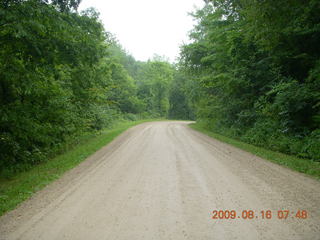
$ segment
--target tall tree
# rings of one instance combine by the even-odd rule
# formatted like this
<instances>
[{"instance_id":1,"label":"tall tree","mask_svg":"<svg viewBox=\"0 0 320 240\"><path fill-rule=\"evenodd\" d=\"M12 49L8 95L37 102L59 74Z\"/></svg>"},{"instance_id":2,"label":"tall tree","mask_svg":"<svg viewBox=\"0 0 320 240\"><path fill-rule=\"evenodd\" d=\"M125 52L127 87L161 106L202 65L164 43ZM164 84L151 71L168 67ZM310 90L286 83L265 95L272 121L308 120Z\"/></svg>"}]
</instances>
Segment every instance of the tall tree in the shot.
<instances>
[{"instance_id":1,"label":"tall tree","mask_svg":"<svg viewBox=\"0 0 320 240\"><path fill-rule=\"evenodd\" d=\"M202 96L195 101L196 106L197 118L205 122L209 128L222 133L239 138L258 145L267 146L275 150L281 151L319 160L320 152L320 137L319 70L319 16L315 13L320 6L318 0L302 1L296 0L286 1L208 0L204 8L194 13L194 17L198 20L198 24L190 35L193 41L187 45L183 46L181 53L181 63L200 87L199 94Z\"/></svg>"}]
</instances>

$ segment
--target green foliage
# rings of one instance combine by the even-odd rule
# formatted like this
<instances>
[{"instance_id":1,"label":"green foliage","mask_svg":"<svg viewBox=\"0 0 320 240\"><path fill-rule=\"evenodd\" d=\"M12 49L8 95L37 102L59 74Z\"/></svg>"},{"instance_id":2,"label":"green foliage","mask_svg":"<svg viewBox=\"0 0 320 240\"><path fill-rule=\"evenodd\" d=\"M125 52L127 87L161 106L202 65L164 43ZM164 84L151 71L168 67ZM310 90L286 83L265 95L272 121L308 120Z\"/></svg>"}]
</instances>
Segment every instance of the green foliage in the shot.
<instances>
[{"instance_id":1,"label":"green foliage","mask_svg":"<svg viewBox=\"0 0 320 240\"><path fill-rule=\"evenodd\" d=\"M278 151L303 157L319 160L319 149L320 139L318 133L320 124L319 120L320 111L319 96L320 88L319 60L320 18L315 12L320 10L319 1L274 1L215 0L207 2L204 8L193 14L199 23L190 34L193 41L189 44L182 47L180 65L192 77L190 78L198 88L198 97L194 94L186 93L196 110L197 119L204 121L211 130Z\"/></svg>"},{"instance_id":2,"label":"green foliage","mask_svg":"<svg viewBox=\"0 0 320 240\"><path fill-rule=\"evenodd\" d=\"M106 32L100 22L98 13L92 8L84 11L79 14L76 10L80 2L79 0L57 0L52 1L40 0L29 0L25 1L11 0L0 3L0 159L0 174L10 175L25 170L50 158L60 152L69 144L88 132L99 131L105 127L111 125L115 120L123 118L135 120L145 117L166 117L169 109L169 89L173 76L173 68L170 64L159 59L155 59L146 63L136 61L133 57L126 53L111 34Z\"/></svg>"},{"instance_id":3,"label":"green foliage","mask_svg":"<svg viewBox=\"0 0 320 240\"><path fill-rule=\"evenodd\" d=\"M136 81L138 88L138 98L142 100L146 111L150 114L155 117L167 117L169 109L169 90L173 77L174 70L172 66L167 62L160 60L154 59L156 60L149 61L145 63L140 63L140 67L137 73Z\"/></svg>"},{"instance_id":4,"label":"green foliage","mask_svg":"<svg viewBox=\"0 0 320 240\"><path fill-rule=\"evenodd\" d=\"M188 98L187 99L188 90L187 81L189 80L185 74L181 71L175 71L173 81L171 84L169 98L170 107L169 110L168 117L172 119L177 119L181 120L182 119L186 120L190 119L194 119L194 113L192 107Z\"/></svg>"}]
</instances>

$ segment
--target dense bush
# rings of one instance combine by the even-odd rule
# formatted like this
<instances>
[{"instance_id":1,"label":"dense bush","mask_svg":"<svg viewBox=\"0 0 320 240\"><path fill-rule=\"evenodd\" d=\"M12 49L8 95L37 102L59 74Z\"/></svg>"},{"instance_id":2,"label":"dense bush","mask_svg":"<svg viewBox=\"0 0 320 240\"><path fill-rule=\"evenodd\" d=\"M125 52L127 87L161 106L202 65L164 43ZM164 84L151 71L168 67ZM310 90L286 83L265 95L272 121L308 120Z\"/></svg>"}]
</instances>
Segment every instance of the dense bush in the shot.
<instances>
[{"instance_id":1,"label":"dense bush","mask_svg":"<svg viewBox=\"0 0 320 240\"><path fill-rule=\"evenodd\" d=\"M203 121L211 130L261 146L285 153L292 154L316 160L320 160L320 140L319 136L320 122L320 70L319 66L320 56L320 17L317 13L320 9L320 2L315 0L301 1L239 1L213 0L207 2L203 9L198 10L194 15L198 22L190 36L193 41L182 47L180 64L182 69L199 88L197 98L190 96L196 109L197 119Z\"/></svg>"},{"instance_id":2,"label":"dense bush","mask_svg":"<svg viewBox=\"0 0 320 240\"><path fill-rule=\"evenodd\" d=\"M151 116L166 117L168 109L168 95L173 69L169 63L158 59L144 63L135 61L133 57L125 52L110 33L106 32L99 20L99 15L93 9L89 9L79 14L76 9L80 1L10 0L0 2L0 159L0 173L10 173L26 169L47 159L62 150L66 144L71 144L86 132L99 131L118 119L123 118L134 120L138 118L135 114L146 117Z\"/></svg>"}]
</instances>

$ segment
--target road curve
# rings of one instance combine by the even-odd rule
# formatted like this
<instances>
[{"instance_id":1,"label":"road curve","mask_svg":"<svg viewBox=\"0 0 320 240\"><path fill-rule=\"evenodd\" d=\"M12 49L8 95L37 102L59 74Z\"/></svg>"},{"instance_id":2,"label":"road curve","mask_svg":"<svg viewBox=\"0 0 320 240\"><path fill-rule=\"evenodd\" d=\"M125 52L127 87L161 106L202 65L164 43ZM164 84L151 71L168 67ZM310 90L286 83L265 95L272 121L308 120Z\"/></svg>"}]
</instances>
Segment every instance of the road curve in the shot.
<instances>
[{"instance_id":1,"label":"road curve","mask_svg":"<svg viewBox=\"0 0 320 240\"><path fill-rule=\"evenodd\" d=\"M311 240L320 239L320 182L303 175L261 159L253 155L208 137L189 128L186 122L165 121L141 124L127 131L110 144L97 152L77 167L67 173L60 179L36 194L17 208L0 218L0 239L51 240L73 239L78 240L108 240L175 239L205 240L212 239L288 239L292 240L297 239ZM238 215L235 219L212 219L214 210L235 210ZM255 214L254 219L242 219L242 212L246 210L253 210ZM277 217L277 210L290 210L289 217L281 220ZM295 218L295 213L299 210L307 210L308 219ZM272 219L262 219L262 211L272 210Z\"/></svg>"}]
</instances>

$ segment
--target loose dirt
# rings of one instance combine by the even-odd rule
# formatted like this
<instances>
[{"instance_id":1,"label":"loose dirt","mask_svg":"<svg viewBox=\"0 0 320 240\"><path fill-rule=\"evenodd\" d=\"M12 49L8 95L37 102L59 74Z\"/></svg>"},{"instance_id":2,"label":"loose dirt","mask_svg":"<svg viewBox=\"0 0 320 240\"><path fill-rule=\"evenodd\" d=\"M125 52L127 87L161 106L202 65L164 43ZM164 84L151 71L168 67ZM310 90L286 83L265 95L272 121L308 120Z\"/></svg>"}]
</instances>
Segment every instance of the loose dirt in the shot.
<instances>
[{"instance_id":1,"label":"loose dirt","mask_svg":"<svg viewBox=\"0 0 320 240\"><path fill-rule=\"evenodd\" d=\"M208 137L187 127L188 122L165 121L141 124L127 131L110 144L100 150L78 166L19 206L16 210L10 212L0 218L0 239L53 240L73 239L78 240L108 240L175 239L205 240L212 239L291 239L320 239L320 182L267 161L241 150ZM237 214L236 219L212 219L214 210L234 210ZM278 210L290 210L288 219L278 219ZM306 210L308 214L306 219L296 218L295 214L300 210ZM254 211L254 219L242 219L249 210ZM271 219L263 219L262 211L272 211Z\"/></svg>"}]
</instances>

